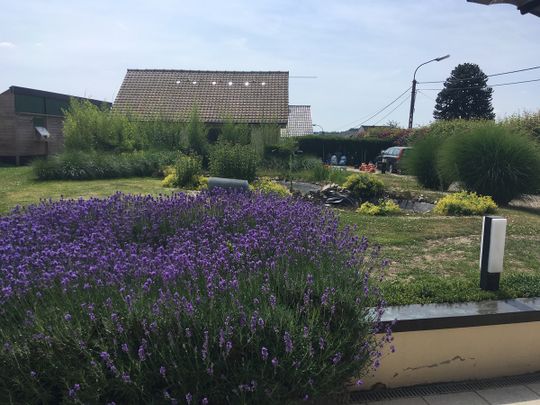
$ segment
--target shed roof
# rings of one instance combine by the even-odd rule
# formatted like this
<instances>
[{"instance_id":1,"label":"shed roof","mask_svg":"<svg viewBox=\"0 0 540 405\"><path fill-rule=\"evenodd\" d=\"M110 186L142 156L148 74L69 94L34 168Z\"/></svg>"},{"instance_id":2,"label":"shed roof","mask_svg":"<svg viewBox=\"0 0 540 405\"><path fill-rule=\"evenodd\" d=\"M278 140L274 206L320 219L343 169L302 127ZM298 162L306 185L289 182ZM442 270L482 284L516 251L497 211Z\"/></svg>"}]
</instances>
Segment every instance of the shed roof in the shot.
<instances>
[{"instance_id":1,"label":"shed roof","mask_svg":"<svg viewBox=\"0 0 540 405\"><path fill-rule=\"evenodd\" d=\"M280 71L209 71L187 70L152 70L128 69L114 104L114 108L122 112L134 113L145 119L158 117L168 119L187 119L195 105L198 109L199 115L205 123L218 123L231 118L234 122L253 123L275 122L285 124L288 116L288 87L289 73Z\"/></svg>"},{"instance_id":2,"label":"shed roof","mask_svg":"<svg viewBox=\"0 0 540 405\"><path fill-rule=\"evenodd\" d=\"M296 136L309 135L313 134L313 128L312 121L311 110L309 105L289 105L289 116L287 126L287 136Z\"/></svg>"}]
</instances>

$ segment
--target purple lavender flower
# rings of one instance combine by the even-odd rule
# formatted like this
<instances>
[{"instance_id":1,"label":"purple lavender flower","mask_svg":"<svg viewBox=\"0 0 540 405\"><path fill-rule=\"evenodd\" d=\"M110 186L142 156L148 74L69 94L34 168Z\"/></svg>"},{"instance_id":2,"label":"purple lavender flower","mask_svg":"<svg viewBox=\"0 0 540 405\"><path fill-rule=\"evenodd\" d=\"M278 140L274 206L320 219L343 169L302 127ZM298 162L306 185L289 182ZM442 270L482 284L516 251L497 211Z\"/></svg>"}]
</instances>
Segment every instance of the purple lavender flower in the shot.
<instances>
[{"instance_id":1,"label":"purple lavender flower","mask_svg":"<svg viewBox=\"0 0 540 405\"><path fill-rule=\"evenodd\" d=\"M159 372L164 379L166 375L166 368L163 366L161 366L159 370Z\"/></svg>"},{"instance_id":2,"label":"purple lavender flower","mask_svg":"<svg viewBox=\"0 0 540 405\"><path fill-rule=\"evenodd\" d=\"M72 318L71 314L67 313L64 316L64 320L69 322L69 320L70 322Z\"/></svg>"},{"instance_id":3,"label":"purple lavender flower","mask_svg":"<svg viewBox=\"0 0 540 405\"><path fill-rule=\"evenodd\" d=\"M277 367L279 363L278 364L278 359L274 357L271 361L272 366L275 368Z\"/></svg>"},{"instance_id":4,"label":"purple lavender flower","mask_svg":"<svg viewBox=\"0 0 540 405\"><path fill-rule=\"evenodd\" d=\"M286 353L291 353L293 349L293 343L289 333L287 332L285 332L283 338L285 346L285 349Z\"/></svg>"},{"instance_id":5,"label":"purple lavender flower","mask_svg":"<svg viewBox=\"0 0 540 405\"><path fill-rule=\"evenodd\" d=\"M266 347L262 347L261 351L261 355L263 359L264 360L266 361L268 357L268 349Z\"/></svg>"}]
</instances>

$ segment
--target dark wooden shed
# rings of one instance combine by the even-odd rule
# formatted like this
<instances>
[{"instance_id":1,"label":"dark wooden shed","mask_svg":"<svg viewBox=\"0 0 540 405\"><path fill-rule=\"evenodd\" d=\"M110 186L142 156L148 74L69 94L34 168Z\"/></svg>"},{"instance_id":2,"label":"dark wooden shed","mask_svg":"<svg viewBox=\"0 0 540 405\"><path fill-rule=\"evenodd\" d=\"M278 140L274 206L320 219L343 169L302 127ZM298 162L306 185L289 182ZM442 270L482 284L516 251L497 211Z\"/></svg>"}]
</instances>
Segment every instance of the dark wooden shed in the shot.
<instances>
[{"instance_id":1,"label":"dark wooden shed","mask_svg":"<svg viewBox=\"0 0 540 405\"><path fill-rule=\"evenodd\" d=\"M39 156L45 156L61 152L64 143L63 130L64 110L68 109L70 98L85 99L79 97L15 86L11 86L8 90L0 94L0 158L20 164L24 160ZM104 102L98 100L86 99L92 103L101 106ZM105 103L110 108L112 103Z\"/></svg>"}]
</instances>

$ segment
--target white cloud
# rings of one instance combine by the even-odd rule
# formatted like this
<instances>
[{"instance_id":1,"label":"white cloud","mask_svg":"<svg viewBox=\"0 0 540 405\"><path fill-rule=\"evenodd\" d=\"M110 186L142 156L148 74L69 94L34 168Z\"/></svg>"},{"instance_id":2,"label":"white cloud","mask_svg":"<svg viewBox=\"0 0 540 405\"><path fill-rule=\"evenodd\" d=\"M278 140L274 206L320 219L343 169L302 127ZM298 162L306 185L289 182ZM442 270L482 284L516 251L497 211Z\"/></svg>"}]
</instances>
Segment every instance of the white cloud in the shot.
<instances>
[{"instance_id":1,"label":"white cloud","mask_svg":"<svg viewBox=\"0 0 540 405\"><path fill-rule=\"evenodd\" d=\"M11 49L16 47L16 45L14 43L5 41L4 42L0 42L0 48L6 48Z\"/></svg>"}]
</instances>

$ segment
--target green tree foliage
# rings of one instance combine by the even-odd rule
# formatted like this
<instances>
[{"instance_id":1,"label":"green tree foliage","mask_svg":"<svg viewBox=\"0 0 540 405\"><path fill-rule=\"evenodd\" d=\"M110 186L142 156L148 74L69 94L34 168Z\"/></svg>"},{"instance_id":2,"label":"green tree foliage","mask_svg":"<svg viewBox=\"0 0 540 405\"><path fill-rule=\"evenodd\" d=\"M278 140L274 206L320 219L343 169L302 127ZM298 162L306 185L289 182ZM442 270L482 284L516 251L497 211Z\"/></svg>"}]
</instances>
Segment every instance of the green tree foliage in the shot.
<instances>
[{"instance_id":1,"label":"green tree foliage","mask_svg":"<svg viewBox=\"0 0 540 405\"><path fill-rule=\"evenodd\" d=\"M487 86L488 76L475 64L469 63L465 63L457 66L451 73L450 77L445 81L443 90L437 96L434 114L434 118L440 120L463 119L467 120L474 119L486 119L491 120L495 118L492 105L492 95L493 89Z\"/></svg>"},{"instance_id":2,"label":"green tree foliage","mask_svg":"<svg viewBox=\"0 0 540 405\"><path fill-rule=\"evenodd\" d=\"M246 145L250 144L251 138L249 125L245 124L232 122L232 118L227 118L224 123L221 129L220 134L218 139L223 142L228 142L232 144L237 144Z\"/></svg>"},{"instance_id":3,"label":"green tree foliage","mask_svg":"<svg viewBox=\"0 0 540 405\"><path fill-rule=\"evenodd\" d=\"M64 128L65 146L67 151L100 151L123 152L133 150L135 145L134 139L135 133L135 125L129 120L127 116L116 113L104 105L100 108L86 100L71 99L69 108L65 113Z\"/></svg>"},{"instance_id":4,"label":"green tree foliage","mask_svg":"<svg viewBox=\"0 0 540 405\"><path fill-rule=\"evenodd\" d=\"M186 129L188 148L190 151L202 157L204 162L207 159L209 151L209 146L207 137L208 129L205 125L200 118L198 110L195 106L191 113L190 119L187 125Z\"/></svg>"}]
</instances>

